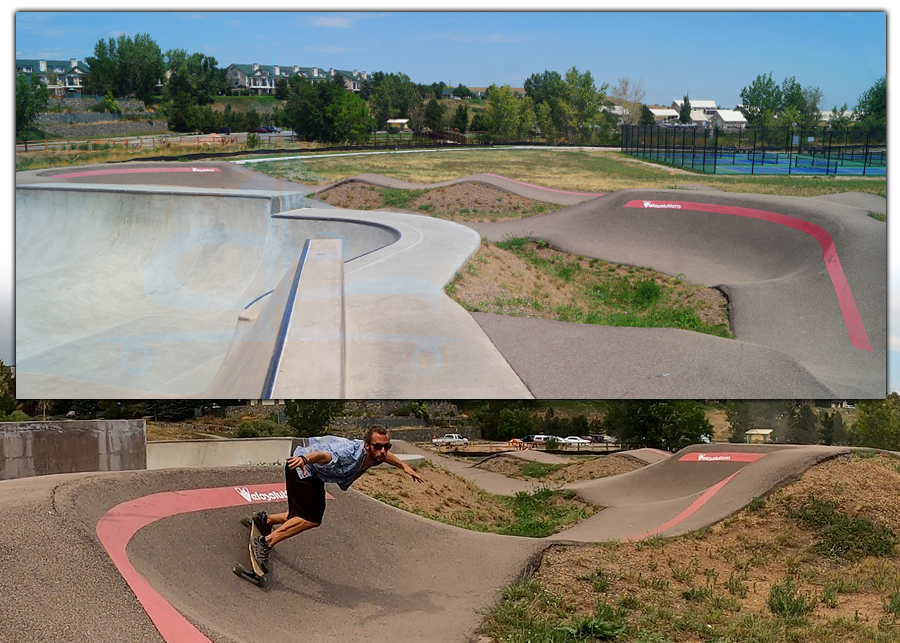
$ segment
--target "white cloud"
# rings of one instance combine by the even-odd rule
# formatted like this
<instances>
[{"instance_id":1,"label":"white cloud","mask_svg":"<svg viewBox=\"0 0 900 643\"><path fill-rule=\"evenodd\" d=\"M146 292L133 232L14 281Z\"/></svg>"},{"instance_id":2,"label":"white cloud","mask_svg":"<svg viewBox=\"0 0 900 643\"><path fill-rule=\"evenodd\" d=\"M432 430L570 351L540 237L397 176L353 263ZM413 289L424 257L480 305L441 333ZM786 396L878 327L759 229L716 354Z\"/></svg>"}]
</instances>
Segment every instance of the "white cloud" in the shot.
<instances>
[{"instance_id":1,"label":"white cloud","mask_svg":"<svg viewBox=\"0 0 900 643\"><path fill-rule=\"evenodd\" d=\"M372 13L347 13L322 16L314 16L302 19L304 23L314 26L326 28L334 28L347 29L355 27L357 22L376 18L386 17L390 15L385 13L376 14Z\"/></svg>"}]
</instances>

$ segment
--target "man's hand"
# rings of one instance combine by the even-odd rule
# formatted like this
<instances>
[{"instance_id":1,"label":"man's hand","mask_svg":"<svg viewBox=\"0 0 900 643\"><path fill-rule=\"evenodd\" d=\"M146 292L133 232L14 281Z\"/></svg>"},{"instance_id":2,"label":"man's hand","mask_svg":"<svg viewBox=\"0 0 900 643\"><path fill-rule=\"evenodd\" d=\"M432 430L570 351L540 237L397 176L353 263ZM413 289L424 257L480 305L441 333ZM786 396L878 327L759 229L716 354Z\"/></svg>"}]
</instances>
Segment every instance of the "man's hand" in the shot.
<instances>
[{"instance_id":1,"label":"man's hand","mask_svg":"<svg viewBox=\"0 0 900 643\"><path fill-rule=\"evenodd\" d=\"M297 456L290 456L287 460L288 467L292 469L299 467L304 474L306 474L306 464L308 464L305 457Z\"/></svg>"},{"instance_id":2,"label":"man's hand","mask_svg":"<svg viewBox=\"0 0 900 643\"><path fill-rule=\"evenodd\" d=\"M424 478L423 478L413 469L407 465L404 468L405 473L406 473L414 480L420 483L424 482Z\"/></svg>"}]
</instances>

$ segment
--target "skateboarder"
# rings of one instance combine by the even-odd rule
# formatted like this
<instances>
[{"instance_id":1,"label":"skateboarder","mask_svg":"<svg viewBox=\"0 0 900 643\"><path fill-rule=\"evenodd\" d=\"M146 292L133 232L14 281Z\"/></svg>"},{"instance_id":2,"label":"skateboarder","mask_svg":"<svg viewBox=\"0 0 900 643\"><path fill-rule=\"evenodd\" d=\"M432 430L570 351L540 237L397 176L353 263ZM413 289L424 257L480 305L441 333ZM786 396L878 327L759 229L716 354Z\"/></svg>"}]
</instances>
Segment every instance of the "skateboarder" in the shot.
<instances>
[{"instance_id":1,"label":"skateboarder","mask_svg":"<svg viewBox=\"0 0 900 643\"><path fill-rule=\"evenodd\" d=\"M389 452L392 446L386 429L380 426L374 426L367 430L364 440L354 440L333 436L311 437L307 447L297 447L287 460L285 468L288 511L270 515L263 512L254 513L252 519L261 535L252 545L253 554L263 571L268 573L268 556L271 548L283 540L320 525L325 509L325 482L334 483L345 491L369 468L385 462L401 469L415 481L423 483L423 478L407 464Z\"/></svg>"}]
</instances>

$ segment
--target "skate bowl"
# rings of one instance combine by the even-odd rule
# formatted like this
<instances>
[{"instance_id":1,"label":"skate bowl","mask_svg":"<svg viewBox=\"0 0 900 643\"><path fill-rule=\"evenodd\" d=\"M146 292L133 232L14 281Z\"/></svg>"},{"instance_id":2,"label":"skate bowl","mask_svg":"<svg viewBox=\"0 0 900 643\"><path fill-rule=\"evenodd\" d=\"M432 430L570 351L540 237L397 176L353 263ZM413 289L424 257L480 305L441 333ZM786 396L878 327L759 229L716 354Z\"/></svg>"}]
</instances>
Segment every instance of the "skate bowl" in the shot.
<instances>
[{"instance_id":1,"label":"skate bowl","mask_svg":"<svg viewBox=\"0 0 900 643\"><path fill-rule=\"evenodd\" d=\"M45 640L97 643L125 636L135 643L239 643L289 637L298 631L321 642L363 640L378 643L402 639L426 643L462 643L471 640L480 622L479 611L496 601L505 587L539 565L542 551L554 543L599 542L678 534L718 522L821 461L849 452L849 448L730 445L691 446L633 473L568 485L585 498L609 503L609 507L575 527L545 539L530 539L465 531L411 515L351 490L344 493L329 486L328 510L322 527L283 542L272 555L268 586L260 590L231 573L231 564L247 560L247 533L238 520L253 510L282 511L285 503L282 467L238 467L68 474L0 481L0 551L31 563L29 574L0 577L0 622L10 643Z\"/></svg>"},{"instance_id":2,"label":"skate bowl","mask_svg":"<svg viewBox=\"0 0 900 643\"><path fill-rule=\"evenodd\" d=\"M307 208L302 194L252 190L42 182L16 186L17 235L17 396L24 398L59 397L184 397L227 398L312 397L455 396L487 391L499 397L528 397L528 392L477 325L442 289L480 245L479 237L467 228L448 222L394 213L367 213ZM269 369L273 348L289 327L292 334L279 357L281 379L294 381L290 389L265 388L258 373ZM312 277L315 266L338 264L328 277ZM326 248L323 255L308 251L307 241ZM333 309L322 322L323 301ZM442 366L442 350L454 357ZM266 364L247 366L251 356ZM300 354L292 353L291 345L306 347Z\"/></svg>"}]
</instances>

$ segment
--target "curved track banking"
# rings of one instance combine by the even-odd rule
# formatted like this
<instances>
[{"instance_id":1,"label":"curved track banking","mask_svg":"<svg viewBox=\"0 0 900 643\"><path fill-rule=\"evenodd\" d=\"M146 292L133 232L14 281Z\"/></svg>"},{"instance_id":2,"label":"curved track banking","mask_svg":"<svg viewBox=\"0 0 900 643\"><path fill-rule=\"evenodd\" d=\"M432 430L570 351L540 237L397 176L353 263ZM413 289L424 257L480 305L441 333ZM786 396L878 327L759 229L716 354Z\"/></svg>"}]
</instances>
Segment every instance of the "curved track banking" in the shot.
<instances>
[{"instance_id":1,"label":"curved track banking","mask_svg":"<svg viewBox=\"0 0 900 643\"><path fill-rule=\"evenodd\" d=\"M94 643L126 639L134 643L244 643L303 635L319 641L412 641L449 643L469 641L479 624L479 611L497 599L503 588L538 563L541 551L555 542L594 542L679 534L715 523L821 461L850 451L842 448L733 445L693 446L629 474L568 485L585 499L609 507L583 523L547 539L528 539L471 532L437 523L400 511L353 491L344 493L335 489L322 527L282 543L273 555L273 569L267 588L259 589L232 575L230 566L246 557L246 531L238 522L254 506L271 511L282 510L283 470L274 467L147 471L47 476L0 482L0 550L9 566L27 563L28 571L0 576L0 624L8 643L50 640L60 643ZM515 494L518 484L497 474L487 486L471 466L457 472L498 493ZM417 451L416 447L398 441L400 451ZM448 459L429 453L428 458L443 463Z\"/></svg>"},{"instance_id":2,"label":"curved track banking","mask_svg":"<svg viewBox=\"0 0 900 643\"><path fill-rule=\"evenodd\" d=\"M886 392L886 226L865 215L883 208L883 198L856 194L801 198L698 191L628 189L605 195L559 190L484 173L434 184L416 184L368 174L349 179L379 185L423 189L474 180L527 197L570 207L523 220L466 226L495 241L509 234L529 234L571 253L650 268L722 290L729 298L735 341L674 329L617 328L464 312L442 289L479 246L465 226L410 213L343 211L304 198L309 188L261 175L233 163L146 163L18 173L17 178L17 377L26 397L197 396L211 393L199 385L213 381L235 332L241 310L263 300L299 255L306 237L344 238L346 329L330 340L346 343L347 396L379 398L494 397L579 398L879 398ZM395 240L373 241L370 235L351 235L337 220L394 230ZM19 208L20 198L55 192L66 197L38 208ZM311 232L297 227L299 218L331 222ZM86 208L80 190L107 196ZM363 236L361 254L346 253ZM38 239L53 239L53 248L36 243ZM68 216L46 216L67 208ZM162 291L167 305L157 306Z\"/></svg>"}]
</instances>

